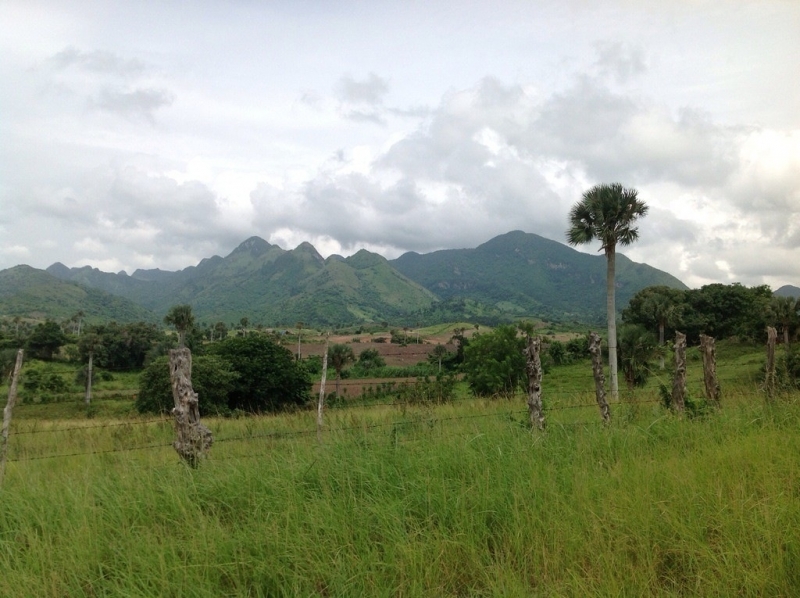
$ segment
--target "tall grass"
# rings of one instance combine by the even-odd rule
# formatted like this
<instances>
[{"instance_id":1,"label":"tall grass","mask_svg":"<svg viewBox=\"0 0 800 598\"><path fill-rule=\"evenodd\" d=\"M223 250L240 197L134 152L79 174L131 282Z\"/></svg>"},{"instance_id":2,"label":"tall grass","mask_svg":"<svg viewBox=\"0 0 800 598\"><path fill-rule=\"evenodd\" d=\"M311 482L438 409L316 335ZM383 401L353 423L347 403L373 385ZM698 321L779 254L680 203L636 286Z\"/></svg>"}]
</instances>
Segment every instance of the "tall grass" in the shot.
<instances>
[{"instance_id":1,"label":"tall grass","mask_svg":"<svg viewBox=\"0 0 800 598\"><path fill-rule=\"evenodd\" d=\"M0 498L0 594L14 596L266 596L800 595L800 404L796 396L769 406L749 390L731 398L721 412L696 420L677 418L654 404L618 405L614 424L602 427L597 413L573 416L574 409L553 410L546 433L531 433L520 401L465 401L434 408L379 408L332 411L326 419L328 431L321 446L314 440L311 414L209 421L217 439L210 456L197 471L182 466L169 446L170 428L159 423L96 427L83 432L72 430L18 435ZM54 452L75 453L87 448L100 454L36 459ZM151 445L156 448L111 453L116 448Z\"/></svg>"}]
</instances>

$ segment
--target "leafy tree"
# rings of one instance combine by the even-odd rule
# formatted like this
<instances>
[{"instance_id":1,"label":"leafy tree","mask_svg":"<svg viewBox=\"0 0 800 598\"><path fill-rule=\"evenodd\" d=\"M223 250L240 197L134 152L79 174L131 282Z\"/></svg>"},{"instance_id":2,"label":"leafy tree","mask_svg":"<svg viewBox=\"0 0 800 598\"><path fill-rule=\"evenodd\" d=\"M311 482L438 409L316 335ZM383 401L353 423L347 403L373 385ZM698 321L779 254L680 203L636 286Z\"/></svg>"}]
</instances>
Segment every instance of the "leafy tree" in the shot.
<instances>
[{"instance_id":1,"label":"leafy tree","mask_svg":"<svg viewBox=\"0 0 800 598\"><path fill-rule=\"evenodd\" d=\"M798 325L798 310L800 310L800 300L791 297L777 296L773 296L770 301L767 316L769 323L774 325L781 330L783 338L784 346L788 349L790 342L790 337Z\"/></svg>"},{"instance_id":2,"label":"leafy tree","mask_svg":"<svg viewBox=\"0 0 800 598\"><path fill-rule=\"evenodd\" d=\"M386 366L386 362L385 360L376 349L365 349L359 354L358 359L354 367L358 369L360 373L367 374L372 371Z\"/></svg>"},{"instance_id":3,"label":"leafy tree","mask_svg":"<svg viewBox=\"0 0 800 598\"><path fill-rule=\"evenodd\" d=\"M683 324L688 341L694 343L698 342L700 333L704 333L719 339L729 338L735 336L745 339L755 340L764 338L769 303L773 295L768 285L746 287L738 283L727 285L716 283L684 291L686 305L683 312Z\"/></svg>"},{"instance_id":4,"label":"leafy tree","mask_svg":"<svg viewBox=\"0 0 800 598\"><path fill-rule=\"evenodd\" d=\"M333 367L336 372L336 395L339 396L339 388L343 370L346 365L355 361L355 356L353 350L349 345L341 344L333 344L328 351L328 361L332 368Z\"/></svg>"},{"instance_id":5,"label":"leafy tree","mask_svg":"<svg viewBox=\"0 0 800 598\"><path fill-rule=\"evenodd\" d=\"M638 199L638 192L634 189L625 188L619 183L595 185L583 194L582 200L573 206L569 214L570 226L567 232L567 240L570 245L586 244L599 239L607 259L607 308L610 384L613 398L618 397L615 289L615 258L617 245L627 246L638 239L638 229L633 226L637 219L647 214L648 206Z\"/></svg>"},{"instance_id":6,"label":"leafy tree","mask_svg":"<svg viewBox=\"0 0 800 598\"><path fill-rule=\"evenodd\" d=\"M305 404L310 400L311 379L304 365L296 362L292 352L262 335L253 335L245 337L233 337L212 345L209 350L210 354L219 356L229 362L232 371L238 374L228 402L229 408L255 412L262 411L276 411L285 407Z\"/></svg>"},{"instance_id":7,"label":"leafy tree","mask_svg":"<svg viewBox=\"0 0 800 598\"><path fill-rule=\"evenodd\" d=\"M174 326L179 336L179 346L183 348L186 344L186 332L192 328L194 324L194 317L191 306L187 304L173 306L164 318L165 324Z\"/></svg>"},{"instance_id":8,"label":"leafy tree","mask_svg":"<svg viewBox=\"0 0 800 598\"><path fill-rule=\"evenodd\" d=\"M67 338L57 323L51 320L47 320L37 325L27 340L27 347L33 356L37 357L44 360L52 360L54 353L67 342Z\"/></svg>"},{"instance_id":9,"label":"leafy tree","mask_svg":"<svg viewBox=\"0 0 800 598\"><path fill-rule=\"evenodd\" d=\"M90 351L94 352L93 362L98 367L117 370L126 369L138 369L143 367L147 357L159 343L165 341L165 335L156 325L144 322L139 322L121 325L111 321L111 323L87 327L85 334L81 335L78 345L80 360L86 363Z\"/></svg>"},{"instance_id":10,"label":"leafy tree","mask_svg":"<svg viewBox=\"0 0 800 598\"><path fill-rule=\"evenodd\" d=\"M192 358L192 385L198 396L198 405L202 415L224 414L229 412L229 396L233 389L238 376L229 362L217 356L205 355ZM152 361L140 376L139 389L135 405L139 413L168 413L174 405L169 370L169 359L164 355Z\"/></svg>"},{"instance_id":11,"label":"leafy tree","mask_svg":"<svg viewBox=\"0 0 800 598\"><path fill-rule=\"evenodd\" d=\"M499 394L511 395L520 384L525 375L524 339L517 335L516 327L509 325L497 327L493 332L474 335L465 349L463 369L470 387L474 393L480 396Z\"/></svg>"},{"instance_id":12,"label":"leafy tree","mask_svg":"<svg viewBox=\"0 0 800 598\"><path fill-rule=\"evenodd\" d=\"M429 356L429 360L433 362L434 361L438 363L438 372L441 373L442 369L442 362L445 357L449 354L445 346L439 343L433 349Z\"/></svg>"},{"instance_id":13,"label":"leafy tree","mask_svg":"<svg viewBox=\"0 0 800 598\"><path fill-rule=\"evenodd\" d=\"M679 325L684 306L684 291L664 286L652 286L641 290L630 299L629 306L623 310L622 318L623 322L634 324L640 324L650 329L658 329L658 343L663 346L665 342L665 331L668 326L673 327ZM660 369L664 369L663 355L659 363Z\"/></svg>"},{"instance_id":14,"label":"leafy tree","mask_svg":"<svg viewBox=\"0 0 800 598\"><path fill-rule=\"evenodd\" d=\"M570 363L570 358L565 346L564 343L557 340L554 340L549 343L547 350L548 354L552 360L553 364L558 365L564 365Z\"/></svg>"},{"instance_id":15,"label":"leafy tree","mask_svg":"<svg viewBox=\"0 0 800 598\"><path fill-rule=\"evenodd\" d=\"M637 324L625 324L620 328L619 341L620 363L624 378L629 389L644 386L649 376L651 367L650 360L657 355L663 355L653 333L647 330L644 326Z\"/></svg>"}]
</instances>

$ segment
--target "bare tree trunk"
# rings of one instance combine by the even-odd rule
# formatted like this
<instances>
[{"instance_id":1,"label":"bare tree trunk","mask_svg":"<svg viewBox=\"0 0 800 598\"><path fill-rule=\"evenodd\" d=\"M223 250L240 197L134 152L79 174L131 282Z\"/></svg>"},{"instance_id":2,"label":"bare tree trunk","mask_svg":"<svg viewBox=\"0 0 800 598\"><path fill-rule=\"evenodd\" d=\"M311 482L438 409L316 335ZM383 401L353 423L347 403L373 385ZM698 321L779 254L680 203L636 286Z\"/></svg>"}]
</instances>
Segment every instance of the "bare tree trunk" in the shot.
<instances>
[{"instance_id":1,"label":"bare tree trunk","mask_svg":"<svg viewBox=\"0 0 800 598\"><path fill-rule=\"evenodd\" d=\"M543 412L541 391L542 371L540 355L541 341L528 335L527 340L527 346L525 350L526 362L526 370L528 381L528 397L527 402L531 424L531 426L543 431L545 424L545 418Z\"/></svg>"},{"instance_id":2,"label":"bare tree trunk","mask_svg":"<svg viewBox=\"0 0 800 598\"><path fill-rule=\"evenodd\" d=\"M767 346L767 361L766 366L765 389L769 400L773 400L774 396L776 383L776 373L775 350L777 338L777 332L775 328L771 326L767 328L768 339Z\"/></svg>"},{"instance_id":3,"label":"bare tree trunk","mask_svg":"<svg viewBox=\"0 0 800 598\"><path fill-rule=\"evenodd\" d=\"M613 401L617 401L619 397L618 384L617 339L616 330L615 291L615 248L606 249L607 263L607 314L609 364L611 393Z\"/></svg>"},{"instance_id":4,"label":"bare tree trunk","mask_svg":"<svg viewBox=\"0 0 800 598\"><path fill-rule=\"evenodd\" d=\"M672 405L675 410L682 412L685 410L686 384L686 335L676 330L675 337L675 373L673 381L672 394Z\"/></svg>"},{"instance_id":5,"label":"bare tree trunk","mask_svg":"<svg viewBox=\"0 0 800 598\"><path fill-rule=\"evenodd\" d=\"M16 360L8 395L8 401L3 413L4 413L2 429L2 443L0 447L0 486L2 486L7 458L7 451L9 431L12 415L13 408L15 405L17 397L17 386L23 360L23 350L19 349L17 353Z\"/></svg>"},{"instance_id":6,"label":"bare tree trunk","mask_svg":"<svg viewBox=\"0 0 800 598\"><path fill-rule=\"evenodd\" d=\"M89 405L91 401L92 386L93 364L93 351L89 351L89 357L87 371L86 385L85 400L85 404Z\"/></svg>"},{"instance_id":7,"label":"bare tree trunk","mask_svg":"<svg viewBox=\"0 0 800 598\"><path fill-rule=\"evenodd\" d=\"M702 334L700 336L700 345L703 363L705 395L708 402L718 407L720 406L720 396L721 392L716 373L716 361L715 338Z\"/></svg>"},{"instance_id":8,"label":"bare tree trunk","mask_svg":"<svg viewBox=\"0 0 800 598\"><path fill-rule=\"evenodd\" d=\"M174 402L175 406L172 411L175 418L176 434L176 439L173 445L180 456L192 467L197 467L200 461L208 450L213 442L211 431L200 423L198 396L192 387L191 379L192 359L190 350L186 348L170 350L170 374Z\"/></svg>"},{"instance_id":9,"label":"bare tree trunk","mask_svg":"<svg viewBox=\"0 0 800 598\"><path fill-rule=\"evenodd\" d=\"M317 438L320 443L322 440L323 412L324 406L325 388L327 372L328 354L328 344L329 340L326 334L326 345L323 359L320 392L318 401L317 418Z\"/></svg>"},{"instance_id":10,"label":"bare tree trunk","mask_svg":"<svg viewBox=\"0 0 800 598\"><path fill-rule=\"evenodd\" d=\"M595 383L596 399L604 422L609 423L611 418L610 409L606 399L606 395L604 386L605 380L603 369L602 347L600 335L592 331L589 336L589 349L592 359L592 366Z\"/></svg>"}]
</instances>

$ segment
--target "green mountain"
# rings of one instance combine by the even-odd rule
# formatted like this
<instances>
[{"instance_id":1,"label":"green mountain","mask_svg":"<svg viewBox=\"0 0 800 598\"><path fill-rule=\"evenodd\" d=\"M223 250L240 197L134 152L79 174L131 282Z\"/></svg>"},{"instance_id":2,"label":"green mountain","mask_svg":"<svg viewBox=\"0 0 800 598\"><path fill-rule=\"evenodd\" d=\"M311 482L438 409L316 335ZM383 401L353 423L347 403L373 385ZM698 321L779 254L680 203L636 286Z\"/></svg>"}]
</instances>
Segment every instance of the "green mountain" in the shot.
<instances>
[{"instance_id":1,"label":"green mountain","mask_svg":"<svg viewBox=\"0 0 800 598\"><path fill-rule=\"evenodd\" d=\"M84 314L84 320L89 323L115 321L122 323L141 321L157 321L154 313L130 300L99 289L60 279L50 273L24 265L20 265L0 271L0 315L11 317L19 316L24 318L39 319L48 318L60 320L69 318L81 310Z\"/></svg>"},{"instance_id":2,"label":"green mountain","mask_svg":"<svg viewBox=\"0 0 800 598\"><path fill-rule=\"evenodd\" d=\"M121 296L161 316L174 304L189 303L200 321L238 323L241 318L271 326L287 326L299 321L318 326L387 321L398 324L461 320L492 323L523 317L537 317L555 320L602 321L605 313L605 256L584 254L565 245L531 234L516 231L496 237L474 249L443 250L423 255L411 252L391 261L364 249L346 259L335 254L325 259L307 242L288 252L257 237L247 239L226 257L214 256L181 271L137 270L132 275L105 273L89 267L71 269L56 263L47 271L62 279ZM617 254L617 302L621 311L631 296L644 287L657 284L686 289L680 281L670 275Z\"/></svg>"},{"instance_id":3,"label":"green mountain","mask_svg":"<svg viewBox=\"0 0 800 598\"><path fill-rule=\"evenodd\" d=\"M474 249L443 250L421 255L411 251L390 262L396 269L446 301L470 301L487 309L496 317L538 316L557 320L602 321L605 316L606 282L606 259L604 255L591 255L577 251L563 244L521 231L515 231L496 237ZM651 285L663 285L683 289L688 288L675 277L644 264L635 263L620 253L616 257L616 302L620 311L638 290Z\"/></svg>"},{"instance_id":4,"label":"green mountain","mask_svg":"<svg viewBox=\"0 0 800 598\"><path fill-rule=\"evenodd\" d=\"M382 256L362 250L349 258L334 255L325 260L310 243L304 243L293 250L286 251L257 237L250 237L224 258L217 256L201 261L197 266L174 272L155 270L138 270L131 275L104 273L88 267L70 269L56 263L47 270L60 277L115 292L160 314L165 314L173 304L190 303L200 320L235 323L245 316L253 323L272 325L292 325L298 321L326 325L397 319L428 308L437 300L434 295L393 269Z\"/></svg>"},{"instance_id":5,"label":"green mountain","mask_svg":"<svg viewBox=\"0 0 800 598\"><path fill-rule=\"evenodd\" d=\"M780 296L789 297L793 298L800 297L800 288L792 285L785 285L775 290L773 294L776 296Z\"/></svg>"}]
</instances>

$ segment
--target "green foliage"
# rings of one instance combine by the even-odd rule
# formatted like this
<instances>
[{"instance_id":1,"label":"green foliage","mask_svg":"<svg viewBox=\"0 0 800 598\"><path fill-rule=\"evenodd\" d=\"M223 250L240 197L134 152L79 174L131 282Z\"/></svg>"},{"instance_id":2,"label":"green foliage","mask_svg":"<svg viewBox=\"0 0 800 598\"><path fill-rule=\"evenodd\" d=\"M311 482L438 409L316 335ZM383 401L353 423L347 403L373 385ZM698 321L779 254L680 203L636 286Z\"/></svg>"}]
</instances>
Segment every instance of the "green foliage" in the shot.
<instances>
[{"instance_id":1,"label":"green foliage","mask_svg":"<svg viewBox=\"0 0 800 598\"><path fill-rule=\"evenodd\" d=\"M517 327L507 325L498 327L493 332L474 335L465 349L463 370L470 387L475 394L483 396L500 394L509 395L516 391L525 375L524 338L517 336Z\"/></svg>"},{"instance_id":2,"label":"green foliage","mask_svg":"<svg viewBox=\"0 0 800 598\"><path fill-rule=\"evenodd\" d=\"M67 342L67 338L57 323L51 320L48 320L37 325L27 340L27 348L31 355L37 358L45 360L51 360L55 352Z\"/></svg>"},{"instance_id":3,"label":"green foliage","mask_svg":"<svg viewBox=\"0 0 800 598\"><path fill-rule=\"evenodd\" d=\"M192 357L192 387L198 395L198 404L201 415L209 415L226 414L230 412L229 397L239 376L233 369L228 361L213 355ZM169 370L169 357L158 357L141 374L135 406L138 413L169 413L174 406Z\"/></svg>"},{"instance_id":4,"label":"green foliage","mask_svg":"<svg viewBox=\"0 0 800 598\"><path fill-rule=\"evenodd\" d=\"M563 365L572 362L564 344L557 340L555 340L550 342L547 348L547 352L554 365Z\"/></svg>"},{"instance_id":5,"label":"green foliage","mask_svg":"<svg viewBox=\"0 0 800 598\"><path fill-rule=\"evenodd\" d=\"M642 387L646 384L652 367L651 360L656 357L659 349L658 343L654 334L640 325L626 324L620 328L618 335L618 348L620 369L629 389L637 387Z\"/></svg>"},{"instance_id":6,"label":"green foliage","mask_svg":"<svg viewBox=\"0 0 800 598\"><path fill-rule=\"evenodd\" d=\"M453 374L447 375L439 374L432 378L427 376L423 378L417 378L416 383L412 384L402 384L398 390L396 396L396 403L401 404L412 404L437 405L451 402L453 398L457 381Z\"/></svg>"},{"instance_id":7,"label":"green foliage","mask_svg":"<svg viewBox=\"0 0 800 598\"><path fill-rule=\"evenodd\" d=\"M232 371L238 374L228 402L229 408L255 412L266 411L276 411L287 407L305 405L310 399L311 380L308 372L301 363L297 363L292 352L262 335L251 335L246 337L235 337L213 344L209 350L210 354L219 356L231 364Z\"/></svg>"},{"instance_id":8,"label":"green foliage","mask_svg":"<svg viewBox=\"0 0 800 598\"><path fill-rule=\"evenodd\" d=\"M354 370L353 375L356 376L366 377L379 368L383 368L387 365L385 360L376 349L365 349L359 354L358 359L352 369Z\"/></svg>"},{"instance_id":9,"label":"green foliage","mask_svg":"<svg viewBox=\"0 0 800 598\"><path fill-rule=\"evenodd\" d=\"M125 324L112 323L106 324L91 326L82 334L78 343L80 359L82 363L88 362L88 355L91 350L94 354L93 363L98 367L113 370L130 370L142 368L148 355L161 343L165 342L165 337L155 324L140 322Z\"/></svg>"},{"instance_id":10,"label":"green foliage","mask_svg":"<svg viewBox=\"0 0 800 598\"><path fill-rule=\"evenodd\" d=\"M185 347L186 333L194 327L194 317L191 305L185 304L172 306L164 318L164 323L168 325L174 326L179 336L179 347Z\"/></svg>"}]
</instances>

